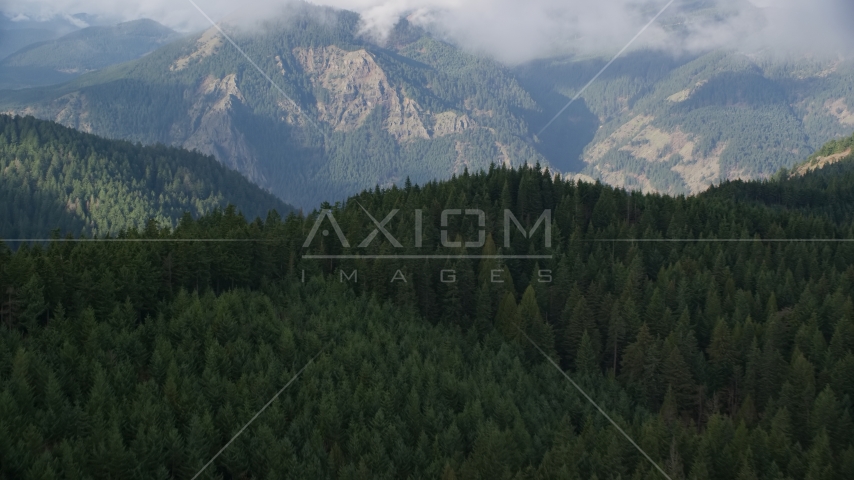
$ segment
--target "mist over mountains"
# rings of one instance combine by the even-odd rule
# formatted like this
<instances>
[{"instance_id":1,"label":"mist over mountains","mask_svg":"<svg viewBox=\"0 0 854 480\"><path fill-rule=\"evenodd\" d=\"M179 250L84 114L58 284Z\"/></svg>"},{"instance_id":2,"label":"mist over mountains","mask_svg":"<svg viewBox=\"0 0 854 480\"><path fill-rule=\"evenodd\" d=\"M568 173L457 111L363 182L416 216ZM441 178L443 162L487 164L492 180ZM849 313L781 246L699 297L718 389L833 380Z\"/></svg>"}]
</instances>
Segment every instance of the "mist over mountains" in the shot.
<instances>
[{"instance_id":1,"label":"mist over mountains","mask_svg":"<svg viewBox=\"0 0 854 480\"><path fill-rule=\"evenodd\" d=\"M382 43L402 17L444 39L472 52L487 54L505 62L516 63L557 54L599 54L619 49L666 4L666 0L623 0L604 2L584 0L535 0L523 2L508 0L317 0L310 3L355 11L361 14L360 32ZM818 0L807 2L791 0L678 0L669 7L659 21L650 27L638 41L638 46L677 52L697 52L721 47L759 49L770 47L783 52L850 50L854 40L850 25L854 18L854 4L846 0ZM127 20L149 17L181 32L208 28L207 22L189 2L154 0L128 3L103 0L37 0L16 7L16 14L43 15L58 12L86 12ZM250 23L279 16L297 1L247 0L237 5L229 0L205 0L197 3L212 19L239 16Z\"/></svg>"}]
</instances>

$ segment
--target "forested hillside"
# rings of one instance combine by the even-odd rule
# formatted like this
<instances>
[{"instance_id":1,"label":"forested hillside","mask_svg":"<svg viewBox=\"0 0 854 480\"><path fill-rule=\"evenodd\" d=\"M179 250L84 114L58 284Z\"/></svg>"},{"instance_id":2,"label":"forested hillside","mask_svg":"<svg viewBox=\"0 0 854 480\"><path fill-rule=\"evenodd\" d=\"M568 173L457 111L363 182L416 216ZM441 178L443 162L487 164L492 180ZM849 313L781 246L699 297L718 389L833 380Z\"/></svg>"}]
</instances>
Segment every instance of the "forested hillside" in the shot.
<instances>
[{"instance_id":1,"label":"forested hillside","mask_svg":"<svg viewBox=\"0 0 854 480\"><path fill-rule=\"evenodd\" d=\"M145 147L122 141L107 140L34 118L0 115L0 238L47 238L55 228L62 234L100 236L135 227L142 228L150 218L165 226L175 226L186 212L196 217L231 204L238 206L249 218L264 217L271 208L287 213L291 208L271 194L260 189L238 173L227 169L211 157L170 147L158 146Z\"/></svg>"},{"instance_id":2,"label":"forested hillside","mask_svg":"<svg viewBox=\"0 0 854 480\"><path fill-rule=\"evenodd\" d=\"M777 173L769 182L750 182L736 181L712 188L704 194L708 198L729 198L744 202L752 202L772 207L811 213L817 215L825 215L837 222L849 221L854 213L854 191L851 187L854 183L854 170L851 166L853 160L852 149L854 145L854 135L829 142L807 160L789 169L784 169Z\"/></svg>"},{"instance_id":3,"label":"forested hillside","mask_svg":"<svg viewBox=\"0 0 854 480\"><path fill-rule=\"evenodd\" d=\"M827 240L854 238L851 216L833 217L821 211L776 208L774 195L756 194L750 202L713 192L689 198L631 193L598 184L567 182L538 167L514 170L495 166L487 172L461 175L453 180L370 191L306 216L271 214L253 223L229 208L165 229L151 223L120 238L155 242L53 243L0 252L2 323L0 338L0 471L8 478L191 478L314 354L323 353L202 475L206 478L661 478L660 473L563 378L525 338L525 334L552 356L673 479L854 479L854 431L851 400L854 393L854 243ZM484 210L484 247L465 251L440 247L442 209ZM505 208L529 231L546 208L554 211L550 247L543 226L526 239L512 224L508 247L503 226ZM451 216L448 240L477 240L478 218ZM821 171L777 182L798 195ZM377 259L366 255L441 254L438 260ZM383 226L402 246L395 248L366 213L380 219L398 210ZM417 209L423 213L422 248L415 247ZM767 187L749 182L722 186L735 192ZM543 256L537 260L495 258L495 254ZM210 238L239 239L243 243L191 241ZM337 238L329 214L351 247ZM854 171L849 161L835 168Z\"/></svg>"}]
</instances>

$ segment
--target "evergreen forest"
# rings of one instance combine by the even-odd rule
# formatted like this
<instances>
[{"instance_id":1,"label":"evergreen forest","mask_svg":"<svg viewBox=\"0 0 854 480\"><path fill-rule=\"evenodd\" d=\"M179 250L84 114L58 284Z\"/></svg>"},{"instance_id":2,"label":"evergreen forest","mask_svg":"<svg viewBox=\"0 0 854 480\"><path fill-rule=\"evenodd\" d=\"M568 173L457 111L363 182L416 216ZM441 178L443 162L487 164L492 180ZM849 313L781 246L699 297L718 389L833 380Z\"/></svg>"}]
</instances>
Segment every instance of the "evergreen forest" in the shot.
<instances>
[{"instance_id":1,"label":"evergreen forest","mask_svg":"<svg viewBox=\"0 0 854 480\"><path fill-rule=\"evenodd\" d=\"M145 147L125 141L108 140L73 130L55 123L32 118L0 115L0 239L49 238L53 230L102 236L135 227L142 228L150 218L163 227L176 225L186 211L196 217L232 203L248 215L264 215L272 207L285 214L292 208L209 156L160 145Z\"/></svg>"},{"instance_id":2,"label":"evergreen forest","mask_svg":"<svg viewBox=\"0 0 854 480\"><path fill-rule=\"evenodd\" d=\"M854 301L854 248L851 216L854 167L850 160L798 177L756 182L729 182L695 197L633 193L600 184L567 181L538 166L465 173L450 180L367 191L309 214L245 215L232 205L195 217L188 212L173 224L154 219L122 229L112 240L93 242L90 233L0 249L0 478L191 478L226 446L199 478L312 478L655 479L767 479L854 479ZM5 142L26 153L44 133L23 134L6 119ZM645 458L554 366L564 370L652 460ZM446 209L481 210L485 216L452 214L442 227ZM845 147L849 139L827 147L828 152ZM58 155L84 147L56 147ZM390 255L416 255L420 258L377 258ZM229 443L260 410L256 420Z\"/></svg>"}]
</instances>

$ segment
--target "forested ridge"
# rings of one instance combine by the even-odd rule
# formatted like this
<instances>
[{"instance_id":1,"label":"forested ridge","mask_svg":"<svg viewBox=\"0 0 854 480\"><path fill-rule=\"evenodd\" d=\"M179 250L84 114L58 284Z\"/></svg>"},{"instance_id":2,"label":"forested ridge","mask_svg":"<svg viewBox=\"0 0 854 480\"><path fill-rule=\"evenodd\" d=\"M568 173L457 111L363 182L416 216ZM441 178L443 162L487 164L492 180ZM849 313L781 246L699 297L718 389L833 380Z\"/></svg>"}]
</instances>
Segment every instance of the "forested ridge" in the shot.
<instances>
[{"instance_id":1,"label":"forested ridge","mask_svg":"<svg viewBox=\"0 0 854 480\"><path fill-rule=\"evenodd\" d=\"M837 222L849 221L854 213L854 192L850 187L854 182L854 170L850 167L854 157L851 152L854 141L854 135L830 141L803 163L796 165L791 169L782 169L770 181L754 182L735 181L711 188L704 193L704 197L728 197L739 201L756 202L767 206L827 216ZM839 155L839 162L821 165L819 161L835 155ZM800 168L806 166L817 168L805 174L799 174Z\"/></svg>"},{"instance_id":2,"label":"forested ridge","mask_svg":"<svg viewBox=\"0 0 854 480\"><path fill-rule=\"evenodd\" d=\"M316 361L203 473L203 478L661 478L661 474L548 363L521 332L549 353L673 479L854 479L854 454L851 399L854 394L854 243L822 240L854 238L850 216L833 217L820 210L779 208L759 184L724 184L721 189L755 188L750 201L712 192L690 198L630 193L602 185L564 181L538 166L464 174L447 181L367 191L304 217L274 213L252 222L231 207L194 219L187 214L173 229L150 222L109 242L53 242L0 250L0 307L0 474L7 478L191 478L312 357L326 347ZM483 259L459 258L463 251L440 246L442 209L480 209L486 214L484 247L464 252ZM509 247L504 244L504 209L530 231L545 209L552 209L551 247L546 247L544 227L526 238L512 226ZM356 255L423 254L449 255L440 260L306 259L303 255ZM477 216L452 216L449 239L477 240ZM383 227L402 244L398 249L380 233L364 249L357 246L377 228L365 212L379 220L398 210ZM302 248L320 215L332 215L351 247L342 247L328 216L319 223L325 229ZM779 183L798 193L821 171ZM423 248L415 248L416 209L423 213ZM543 255L540 260L495 259L496 254ZM849 161L837 168L854 170Z\"/></svg>"},{"instance_id":3,"label":"forested ridge","mask_svg":"<svg viewBox=\"0 0 854 480\"><path fill-rule=\"evenodd\" d=\"M175 226L186 211L195 217L232 203L251 216L264 216L273 207L286 214L291 208L269 193L262 190L237 173L223 166L211 157L162 145L146 147L128 142L103 139L31 117L15 117L0 115L0 238L48 238L54 229L70 233L103 236L133 227L143 227L150 218L165 226Z\"/></svg>"}]
</instances>

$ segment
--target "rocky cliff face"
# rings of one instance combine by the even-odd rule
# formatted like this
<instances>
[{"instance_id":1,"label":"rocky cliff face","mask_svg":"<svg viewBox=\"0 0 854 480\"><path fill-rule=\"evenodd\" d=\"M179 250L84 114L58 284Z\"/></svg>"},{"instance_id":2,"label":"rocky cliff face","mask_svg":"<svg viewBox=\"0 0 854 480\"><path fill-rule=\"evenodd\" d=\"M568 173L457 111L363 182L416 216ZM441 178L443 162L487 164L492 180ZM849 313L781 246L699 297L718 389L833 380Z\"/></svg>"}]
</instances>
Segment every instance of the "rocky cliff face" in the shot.
<instances>
[{"instance_id":1,"label":"rocky cliff face","mask_svg":"<svg viewBox=\"0 0 854 480\"><path fill-rule=\"evenodd\" d=\"M169 125L162 128L166 133L154 140L163 143L201 152L215 157L233 169L240 171L256 184L267 186L267 180L258 166L257 160L240 127L234 123L235 109L245 108L245 99L236 82L236 74L230 74L220 78L210 75L200 80L197 85L185 89L184 94L188 109ZM55 121L66 126L88 133L106 135L94 121L90 99L94 92L79 90L61 96L49 102L5 111L9 114L28 115Z\"/></svg>"},{"instance_id":2,"label":"rocky cliff face","mask_svg":"<svg viewBox=\"0 0 854 480\"><path fill-rule=\"evenodd\" d=\"M313 84L326 92L325 96L317 100L316 108L322 121L327 123L337 131L348 132L361 127L368 116L377 108L381 109L385 118L384 128L397 142L405 142L417 139L429 139L463 132L476 126L466 115L450 111L434 113L424 109L416 100L410 98L391 82L372 54L365 50L346 51L334 45L315 48L297 48L292 52Z\"/></svg>"},{"instance_id":3,"label":"rocky cliff face","mask_svg":"<svg viewBox=\"0 0 854 480\"><path fill-rule=\"evenodd\" d=\"M269 187L268 181L263 172L258 167L258 163L244 134L234 120L234 109L243 107L246 101L236 82L236 74L230 74L220 79L211 75L202 80L192 96L193 104L187 113L186 128L182 130L177 124L172 127L171 141L189 150L195 150L214 156L233 169L239 171L256 184Z\"/></svg>"},{"instance_id":4,"label":"rocky cliff face","mask_svg":"<svg viewBox=\"0 0 854 480\"><path fill-rule=\"evenodd\" d=\"M669 164L669 169L680 176L689 193L699 193L720 179L737 179L737 172L721 170L720 154L728 147L726 142L719 143L709 154L700 153L697 146L700 136L692 133L686 133L678 126L669 131L653 125L655 117L646 115L638 115L633 117L611 134L591 145L584 156L584 160L591 165L597 176L607 183L623 187L631 185L643 191L653 192L658 189L643 172L632 172L602 160L610 153L623 152L632 158L650 163Z\"/></svg>"},{"instance_id":5,"label":"rocky cliff face","mask_svg":"<svg viewBox=\"0 0 854 480\"><path fill-rule=\"evenodd\" d=\"M816 156L809 161L796 166L789 174L789 178L793 178L798 176L802 176L812 171L817 170L844 160L852 160L852 149L850 148L842 152L825 156Z\"/></svg>"},{"instance_id":6,"label":"rocky cliff face","mask_svg":"<svg viewBox=\"0 0 854 480\"><path fill-rule=\"evenodd\" d=\"M221 34L214 27L207 30L196 40L194 48L191 53L179 57L170 64L169 70L173 72L186 69L189 65L198 63L204 59L213 55L224 45L225 41Z\"/></svg>"}]
</instances>

